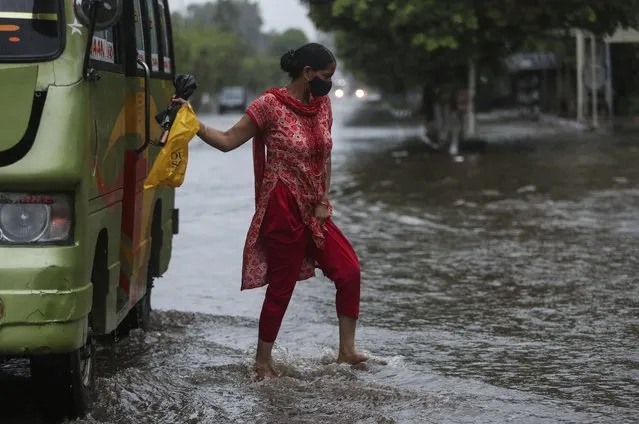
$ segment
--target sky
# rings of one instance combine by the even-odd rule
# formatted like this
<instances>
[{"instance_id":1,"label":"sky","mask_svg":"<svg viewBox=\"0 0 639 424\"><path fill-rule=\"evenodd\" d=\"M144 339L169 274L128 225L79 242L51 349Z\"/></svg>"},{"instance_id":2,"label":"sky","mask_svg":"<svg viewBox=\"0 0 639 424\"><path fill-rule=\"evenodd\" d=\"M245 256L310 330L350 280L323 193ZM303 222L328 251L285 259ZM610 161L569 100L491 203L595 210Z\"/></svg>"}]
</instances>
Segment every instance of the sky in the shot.
<instances>
[{"instance_id":1,"label":"sky","mask_svg":"<svg viewBox=\"0 0 639 424\"><path fill-rule=\"evenodd\" d=\"M260 6L262 17L264 22L263 31L276 30L280 32L291 27L296 27L302 29L311 40L315 38L316 32L313 24L307 16L307 9L300 4L299 0L255 0ZM188 4L197 3L204 3L206 0L168 0L170 9L176 11L186 7Z\"/></svg>"}]
</instances>

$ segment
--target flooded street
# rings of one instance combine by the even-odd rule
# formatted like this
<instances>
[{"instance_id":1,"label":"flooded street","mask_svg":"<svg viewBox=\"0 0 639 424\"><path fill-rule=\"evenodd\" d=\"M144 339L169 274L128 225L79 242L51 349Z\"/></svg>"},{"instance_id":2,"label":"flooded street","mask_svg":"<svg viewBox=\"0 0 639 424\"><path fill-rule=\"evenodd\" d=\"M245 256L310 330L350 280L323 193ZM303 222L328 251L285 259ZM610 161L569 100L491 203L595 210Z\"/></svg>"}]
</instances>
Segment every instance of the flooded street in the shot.
<instances>
[{"instance_id":1,"label":"flooded street","mask_svg":"<svg viewBox=\"0 0 639 424\"><path fill-rule=\"evenodd\" d=\"M363 278L358 346L377 360L360 369L334 363L338 339L333 284L322 277L298 284L278 338L275 355L285 377L274 381L254 382L251 371L264 289L239 292L242 248L254 206L251 143L225 155L196 140L192 141L186 183L176 192L181 221L168 274L157 280L153 294L154 320L150 333L136 332L113 346L102 346L99 352L98 403L84 423L535 423L630 423L639 421L639 144L631 138L599 138L589 134L496 146L458 159L430 153L409 128L355 128L342 126L340 105L336 103L332 185L335 220L353 244L362 262ZM222 129L230 127L240 115L205 117L206 124Z\"/></svg>"}]
</instances>

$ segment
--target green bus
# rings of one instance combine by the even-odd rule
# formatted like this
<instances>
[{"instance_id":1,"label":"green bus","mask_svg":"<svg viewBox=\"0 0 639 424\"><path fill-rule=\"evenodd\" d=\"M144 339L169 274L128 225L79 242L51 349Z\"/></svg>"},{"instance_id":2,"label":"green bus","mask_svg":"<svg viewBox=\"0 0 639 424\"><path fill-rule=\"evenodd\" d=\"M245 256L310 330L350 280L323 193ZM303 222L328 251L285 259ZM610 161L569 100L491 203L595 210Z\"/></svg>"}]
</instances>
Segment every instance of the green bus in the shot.
<instances>
[{"instance_id":1,"label":"green bus","mask_svg":"<svg viewBox=\"0 0 639 424\"><path fill-rule=\"evenodd\" d=\"M71 418L85 415L90 408L93 393L95 337L130 328L148 328L153 281L168 269L173 237L178 228L178 212L174 205L174 188L143 189L143 183L159 152L162 130L152 117L167 106L174 91L175 68L168 0L0 0L0 90L4 98L0 105L0 357L29 357L34 384L51 402L52 411Z\"/></svg>"}]
</instances>

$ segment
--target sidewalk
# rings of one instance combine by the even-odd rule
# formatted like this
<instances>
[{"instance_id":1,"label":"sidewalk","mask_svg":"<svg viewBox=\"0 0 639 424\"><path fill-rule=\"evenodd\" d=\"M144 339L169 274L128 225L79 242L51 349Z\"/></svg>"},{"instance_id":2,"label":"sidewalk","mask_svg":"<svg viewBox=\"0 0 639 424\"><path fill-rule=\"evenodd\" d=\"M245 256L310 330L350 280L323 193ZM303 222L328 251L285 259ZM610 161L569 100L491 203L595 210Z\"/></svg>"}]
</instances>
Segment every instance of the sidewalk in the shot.
<instances>
[{"instance_id":1,"label":"sidewalk","mask_svg":"<svg viewBox=\"0 0 639 424\"><path fill-rule=\"evenodd\" d=\"M622 133L639 133L639 116L619 116L613 118L613 122L612 126L614 131Z\"/></svg>"},{"instance_id":2,"label":"sidewalk","mask_svg":"<svg viewBox=\"0 0 639 424\"><path fill-rule=\"evenodd\" d=\"M586 125L570 120L551 115L542 114L538 121L520 117L517 111L504 110L506 111L496 111L477 115L477 128L476 135L467 139L472 140L480 140L489 143L495 143L549 137L564 134L583 132L589 131L590 128Z\"/></svg>"},{"instance_id":3,"label":"sidewalk","mask_svg":"<svg viewBox=\"0 0 639 424\"><path fill-rule=\"evenodd\" d=\"M519 110L497 110L486 113L477 113L476 135L459 142L463 145L486 144L495 144L556 137L557 136L590 132L590 126L568 119L549 114L542 114L538 120L520 116ZM413 125L420 139L436 150L449 149L448 147L434 145L428 137L422 122L422 118L409 109L394 108L387 102L377 101L379 102L364 102L356 104L348 104L344 102L336 102L333 109L347 108L339 112L349 116L346 120L348 126L382 127L401 123L409 127Z\"/></svg>"}]
</instances>

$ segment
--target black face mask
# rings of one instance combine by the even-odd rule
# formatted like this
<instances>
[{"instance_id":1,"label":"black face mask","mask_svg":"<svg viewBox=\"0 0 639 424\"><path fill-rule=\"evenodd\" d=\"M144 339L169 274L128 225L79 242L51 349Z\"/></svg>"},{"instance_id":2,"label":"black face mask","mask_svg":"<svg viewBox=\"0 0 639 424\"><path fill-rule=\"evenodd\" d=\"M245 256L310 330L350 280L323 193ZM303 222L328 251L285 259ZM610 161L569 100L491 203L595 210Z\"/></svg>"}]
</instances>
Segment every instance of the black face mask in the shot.
<instances>
[{"instance_id":1,"label":"black face mask","mask_svg":"<svg viewBox=\"0 0 639 424\"><path fill-rule=\"evenodd\" d=\"M321 78L316 76L309 82L311 94L315 97L319 97L326 96L330 91L332 87L332 81L327 81Z\"/></svg>"}]
</instances>

